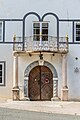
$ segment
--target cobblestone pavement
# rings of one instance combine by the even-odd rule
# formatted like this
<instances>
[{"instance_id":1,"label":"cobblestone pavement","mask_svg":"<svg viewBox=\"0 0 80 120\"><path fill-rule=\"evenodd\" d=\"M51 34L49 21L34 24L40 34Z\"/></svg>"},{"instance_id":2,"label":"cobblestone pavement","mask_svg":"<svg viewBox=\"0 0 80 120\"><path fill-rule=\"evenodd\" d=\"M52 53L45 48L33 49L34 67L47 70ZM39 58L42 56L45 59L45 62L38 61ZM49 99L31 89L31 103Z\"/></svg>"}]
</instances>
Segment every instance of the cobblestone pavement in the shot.
<instances>
[{"instance_id":1,"label":"cobblestone pavement","mask_svg":"<svg viewBox=\"0 0 80 120\"><path fill-rule=\"evenodd\" d=\"M0 108L0 120L80 120L80 116L74 115L69 115L52 113L37 112L33 112L24 110L18 110L6 108Z\"/></svg>"},{"instance_id":2,"label":"cobblestone pavement","mask_svg":"<svg viewBox=\"0 0 80 120\"><path fill-rule=\"evenodd\" d=\"M78 116L79 115L80 117L80 102L68 102L54 101L13 101L10 100L6 101L2 102L4 101L0 101L0 108L7 108L21 110L25 111L23 110L30 111L40 112L49 113L53 113L64 114Z\"/></svg>"}]
</instances>

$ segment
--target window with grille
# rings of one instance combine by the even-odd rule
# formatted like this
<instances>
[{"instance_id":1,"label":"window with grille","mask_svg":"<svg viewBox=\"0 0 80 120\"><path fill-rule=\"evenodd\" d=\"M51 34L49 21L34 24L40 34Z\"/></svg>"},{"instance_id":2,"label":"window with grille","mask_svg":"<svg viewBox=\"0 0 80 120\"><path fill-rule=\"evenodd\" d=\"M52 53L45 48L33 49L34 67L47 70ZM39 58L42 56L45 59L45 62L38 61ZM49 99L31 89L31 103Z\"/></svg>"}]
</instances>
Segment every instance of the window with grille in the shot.
<instances>
[{"instance_id":1,"label":"window with grille","mask_svg":"<svg viewBox=\"0 0 80 120\"><path fill-rule=\"evenodd\" d=\"M76 41L80 41L80 23L76 23Z\"/></svg>"},{"instance_id":2,"label":"window with grille","mask_svg":"<svg viewBox=\"0 0 80 120\"><path fill-rule=\"evenodd\" d=\"M0 85L5 85L5 62L0 62Z\"/></svg>"},{"instance_id":3,"label":"window with grille","mask_svg":"<svg viewBox=\"0 0 80 120\"><path fill-rule=\"evenodd\" d=\"M42 39L42 41L48 41L48 27L49 29L48 24L47 22L42 22L44 23L40 22L34 22L33 25L33 40L37 41L41 41L39 40Z\"/></svg>"},{"instance_id":4,"label":"window with grille","mask_svg":"<svg viewBox=\"0 0 80 120\"><path fill-rule=\"evenodd\" d=\"M38 41L40 40L40 23L33 23L33 40Z\"/></svg>"}]
</instances>

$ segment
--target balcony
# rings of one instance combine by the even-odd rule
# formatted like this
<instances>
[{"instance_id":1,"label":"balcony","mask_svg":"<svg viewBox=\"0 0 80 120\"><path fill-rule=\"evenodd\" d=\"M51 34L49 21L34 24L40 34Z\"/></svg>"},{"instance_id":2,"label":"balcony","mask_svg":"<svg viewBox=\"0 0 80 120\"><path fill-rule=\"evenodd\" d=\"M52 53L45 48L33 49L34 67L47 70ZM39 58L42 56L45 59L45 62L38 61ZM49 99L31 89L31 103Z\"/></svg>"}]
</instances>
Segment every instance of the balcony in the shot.
<instances>
[{"instance_id":1,"label":"balcony","mask_svg":"<svg viewBox=\"0 0 80 120\"><path fill-rule=\"evenodd\" d=\"M60 53L67 53L68 51L68 36L66 37L59 37L59 42L57 42L57 37L49 36L48 35L48 40L47 41L45 40L46 41L39 40L41 41L32 40L34 39L33 36L28 36L30 37L25 37L24 40L24 46L22 41L22 44L21 42L22 40L23 42L22 37L15 37L13 47L13 51L16 52L29 52L27 53L34 52L45 52Z\"/></svg>"}]
</instances>

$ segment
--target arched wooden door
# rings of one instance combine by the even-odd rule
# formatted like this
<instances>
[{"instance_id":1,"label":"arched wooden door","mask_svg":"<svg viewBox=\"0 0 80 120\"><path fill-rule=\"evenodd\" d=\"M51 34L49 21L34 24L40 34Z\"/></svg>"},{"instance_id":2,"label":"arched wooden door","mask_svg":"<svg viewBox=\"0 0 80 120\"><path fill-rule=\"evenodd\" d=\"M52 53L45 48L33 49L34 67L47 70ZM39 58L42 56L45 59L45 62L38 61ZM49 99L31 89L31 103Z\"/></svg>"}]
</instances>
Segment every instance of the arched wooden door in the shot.
<instances>
[{"instance_id":1,"label":"arched wooden door","mask_svg":"<svg viewBox=\"0 0 80 120\"><path fill-rule=\"evenodd\" d=\"M48 67L44 66L37 66L33 68L30 72L29 76L28 89L29 96L30 100L51 100L51 99L53 96L53 79L52 81L53 75L51 71Z\"/></svg>"}]
</instances>

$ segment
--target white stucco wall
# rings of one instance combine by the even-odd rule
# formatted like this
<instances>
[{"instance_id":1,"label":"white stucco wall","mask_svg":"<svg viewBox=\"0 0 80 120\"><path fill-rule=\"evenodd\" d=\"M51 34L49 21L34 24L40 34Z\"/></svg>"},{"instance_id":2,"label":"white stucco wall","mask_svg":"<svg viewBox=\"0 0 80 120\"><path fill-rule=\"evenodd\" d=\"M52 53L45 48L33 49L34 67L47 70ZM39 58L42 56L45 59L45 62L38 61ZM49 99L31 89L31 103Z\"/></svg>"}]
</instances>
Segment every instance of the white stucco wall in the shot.
<instances>
[{"instance_id":1,"label":"white stucco wall","mask_svg":"<svg viewBox=\"0 0 80 120\"><path fill-rule=\"evenodd\" d=\"M73 0L69 0L71 1L67 0L68 1L63 0L53 0L55 1L51 0L43 0L45 1L41 0L40 1L34 0L16 0L18 1L14 0L15 1L10 0L6 0L6 3L5 0L0 0L0 6L1 10L0 15L2 18L22 18L25 13L32 11L34 11L40 14L41 15L45 13L46 12L50 11L55 13L61 18L68 18L66 17L73 18L79 18L79 14L78 11L80 10L79 3L80 5L80 1L78 0L76 2ZM72 3L75 2L74 4Z\"/></svg>"},{"instance_id":2,"label":"white stucco wall","mask_svg":"<svg viewBox=\"0 0 80 120\"><path fill-rule=\"evenodd\" d=\"M12 98L12 89L13 79L12 81L13 77L13 60L12 49L12 45L7 45L3 44L5 45L0 45L0 61L5 61L5 86L0 86L0 99L8 99Z\"/></svg>"},{"instance_id":3,"label":"white stucco wall","mask_svg":"<svg viewBox=\"0 0 80 120\"><path fill-rule=\"evenodd\" d=\"M79 88L80 84L80 62L79 63L80 59L79 49L80 45L69 45L68 61L68 75L67 73L68 77L69 93L69 98L76 99L80 99L80 86ZM76 66L79 70L78 72L75 72L75 70ZM77 60L75 59L77 56L78 59Z\"/></svg>"}]
</instances>

